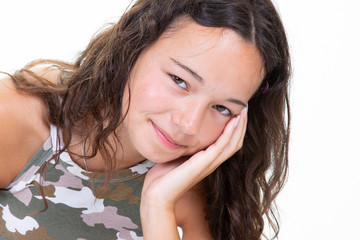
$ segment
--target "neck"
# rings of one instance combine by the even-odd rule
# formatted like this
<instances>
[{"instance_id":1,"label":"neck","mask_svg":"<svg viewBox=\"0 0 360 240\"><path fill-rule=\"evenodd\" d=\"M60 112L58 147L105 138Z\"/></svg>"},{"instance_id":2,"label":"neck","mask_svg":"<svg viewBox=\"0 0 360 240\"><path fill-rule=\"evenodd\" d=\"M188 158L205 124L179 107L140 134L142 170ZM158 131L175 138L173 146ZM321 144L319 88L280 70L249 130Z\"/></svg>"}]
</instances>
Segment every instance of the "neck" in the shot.
<instances>
[{"instance_id":1,"label":"neck","mask_svg":"<svg viewBox=\"0 0 360 240\"><path fill-rule=\"evenodd\" d=\"M105 172L106 168L106 162L111 160L105 160L105 156L102 155L99 150L94 157L88 158L82 157L83 155L87 156L92 154L92 149L93 137L91 136L87 139L86 144L83 140L81 136L77 135L73 135L70 144L68 148L69 155L74 162L84 169L93 172ZM131 167L145 160L145 158L139 154L127 140L128 136L120 132L118 135L122 139L121 143L116 139L114 135L110 136L109 139L110 149L117 149L114 156L115 162L115 167L114 171L117 171ZM110 156L114 153L110 152Z\"/></svg>"}]
</instances>

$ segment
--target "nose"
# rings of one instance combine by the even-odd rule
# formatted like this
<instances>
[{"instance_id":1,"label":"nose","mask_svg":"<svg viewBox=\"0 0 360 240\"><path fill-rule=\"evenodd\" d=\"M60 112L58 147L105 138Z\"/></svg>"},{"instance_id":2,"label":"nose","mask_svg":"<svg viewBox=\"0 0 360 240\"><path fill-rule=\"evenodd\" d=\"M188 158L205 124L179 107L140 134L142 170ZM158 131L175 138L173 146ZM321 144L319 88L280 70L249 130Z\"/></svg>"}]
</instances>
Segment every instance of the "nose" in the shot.
<instances>
[{"instance_id":1,"label":"nose","mask_svg":"<svg viewBox=\"0 0 360 240\"><path fill-rule=\"evenodd\" d=\"M181 109L177 110L172 113L172 121L178 126L179 126L183 133L187 134L188 135L195 135L199 133L204 121L206 112L206 107L198 103L189 103Z\"/></svg>"}]
</instances>

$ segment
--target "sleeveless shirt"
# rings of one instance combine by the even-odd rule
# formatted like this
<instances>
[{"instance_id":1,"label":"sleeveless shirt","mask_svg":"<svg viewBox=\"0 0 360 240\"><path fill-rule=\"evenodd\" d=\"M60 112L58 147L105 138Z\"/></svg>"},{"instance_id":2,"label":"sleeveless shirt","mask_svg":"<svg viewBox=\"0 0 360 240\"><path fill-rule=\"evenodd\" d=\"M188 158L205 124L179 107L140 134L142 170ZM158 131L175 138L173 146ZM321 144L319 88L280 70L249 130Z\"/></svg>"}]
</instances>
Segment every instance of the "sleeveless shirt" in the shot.
<instances>
[{"instance_id":1,"label":"sleeveless shirt","mask_svg":"<svg viewBox=\"0 0 360 240\"><path fill-rule=\"evenodd\" d=\"M54 153L58 152L57 142L61 145L63 140L57 141L57 127L51 126L50 135L42 147L7 188L0 190L0 240L16 239L37 240L60 239L68 240L75 239L80 240L105 239L143 239L139 212L141 192L145 175L154 163L148 160L140 163L128 169L122 170L115 173L110 183L106 188L102 188L105 180L105 174L86 171L72 161L67 151L61 154L58 163L51 159ZM39 185L42 185L48 208L42 212L45 206L40 190ZM41 168L48 161L43 177L40 176Z\"/></svg>"}]
</instances>

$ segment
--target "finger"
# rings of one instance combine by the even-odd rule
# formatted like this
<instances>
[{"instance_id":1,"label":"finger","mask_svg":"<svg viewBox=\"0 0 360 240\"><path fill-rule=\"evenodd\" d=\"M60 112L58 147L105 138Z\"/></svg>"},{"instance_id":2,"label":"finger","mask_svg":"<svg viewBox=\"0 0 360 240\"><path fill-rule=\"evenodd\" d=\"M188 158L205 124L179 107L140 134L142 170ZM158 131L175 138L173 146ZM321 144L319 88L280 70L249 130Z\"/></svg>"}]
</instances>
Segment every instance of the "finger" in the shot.
<instances>
[{"instance_id":1,"label":"finger","mask_svg":"<svg viewBox=\"0 0 360 240\"><path fill-rule=\"evenodd\" d=\"M221 151L221 155L219 155L219 157L224 158L226 159L221 159L224 161L232 155L242 147L243 140L245 135L247 122L247 109L244 109L236 118L234 126L235 128L227 143Z\"/></svg>"},{"instance_id":2,"label":"finger","mask_svg":"<svg viewBox=\"0 0 360 240\"><path fill-rule=\"evenodd\" d=\"M240 115L236 118L231 119L225 128L222 135L218 139L214 144L210 146L206 149L204 154L208 156L202 157L203 161L208 161L208 168L205 170L209 170L209 174L222 163L234 154L238 149L238 144L241 139L240 139L243 135L244 127L246 124L246 120Z\"/></svg>"},{"instance_id":3,"label":"finger","mask_svg":"<svg viewBox=\"0 0 360 240\"><path fill-rule=\"evenodd\" d=\"M226 146L228 145L231 138L233 134L236 129L235 127L236 119L234 118L229 121L224 130L222 134L217 140L217 141L206 149L195 154L189 159L181 164L182 165L172 170L172 175L179 186L181 185L185 186L191 182L198 182L215 170L225 159L224 156L220 157L219 156L224 154ZM176 176L183 176L183 181L176 181Z\"/></svg>"},{"instance_id":4,"label":"finger","mask_svg":"<svg viewBox=\"0 0 360 240\"><path fill-rule=\"evenodd\" d=\"M218 138L216 142L206 149L195 154L185 162L183 159L170 164L158 164L151 170L149 171L146 181L152 178L153 177L157 187L151 189L155 189L155 195L158 194L166 195L169 202L175 202L185 192L214 171L218 166L232 155L238 150L238 146L244 137L244 133L246 130L246 118L243 113L238 119L234 118L229 121L220 137ZM147 181L146 183L143 190L147 190Z\"/></svg>"},{"instance_id":5,"label":"finger","mask_svg":"<svg viewBox=\"0 0 360 240\"><path fill-rule=\"evenodd\" d=\"M243 114L238 119L234 118L229 121L222 134L215 143L210 146L205 150L194 154L191 158L174 168L168 169L172 173L167 176L168 180L167 182L177 186L178 189L184 189L184 190L198 182L215 170L218 166L232 155L238 150L236 147L244 134L246 123L246 119ZM178 182L179 177L183 180Z\"/></svg>"},{"instance_id":6,"label":"finger","mask_svg":"<svg viewBox=\"0 0 360 240\"><path fill-rule=\"evenodd\" d=\"M241 125L242 123L241 117L237 117L230 120L225 127L224 131L216 141L215 143L210 146L206 149L206 152L211 152L211 154L215 154L217 156L222 153L231 140L234 134L234 133L238 127L237 125Z\"/></svg>"},{"instance_id":7,"label":"finger","mask_svg":"<svg viewBox=\"0 0 360 240\"><path fill-rule=\"evenodd\" d=\"M241 122L237 128L235 132L233 138L235 139L236 145L235 143L236 149L236 151L240 149L242 147L246 131L247 125L247 108L245 108L241 113L241 117L242 121Z\"/></svg>"},{"instance_id":8,"label":"finger","mask_svg":"<svg viewBox=\"0 0 360 240\"><path fill-rule=\"evenodd\" d=\"M248 120L247 115L244 120L244 126L243 128L241 137L239 142L238 143L237 147L238 149L242 148L246 133L247 127L247 122Z\"/></svg>"}]
</instances>

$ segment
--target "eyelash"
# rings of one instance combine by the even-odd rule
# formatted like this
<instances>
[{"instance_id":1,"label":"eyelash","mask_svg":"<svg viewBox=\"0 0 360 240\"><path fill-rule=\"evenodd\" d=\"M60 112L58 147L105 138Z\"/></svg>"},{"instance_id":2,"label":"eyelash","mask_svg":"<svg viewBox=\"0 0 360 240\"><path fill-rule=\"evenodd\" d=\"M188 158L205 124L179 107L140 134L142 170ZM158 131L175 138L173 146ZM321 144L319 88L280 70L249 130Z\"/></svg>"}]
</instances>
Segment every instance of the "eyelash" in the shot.
<instances>
[{"instance_id":1,"label":"eyelash","mask_svg":"<svg viewBox=\"0 0 360 240\"><path fill-rule=\"evenodd\" d=\"M171 75L172 80L180 87L186 90L188 90L188 86L186 82L180 78L174 75ZM181 86L182 83L186 85L185 86Z\"/></svg>"},{"instance_id":2,"label":"eyelash","mask_svg":"<svg viewBox=\"0 0 360 240\"><path fill-rule=\"evenodd\" d=\"M221 114L225 116L233 116L233 114L229 109L222 105L216 105L212 107L219 112ZM174 75L170 75L175 84L176 84L180 87L185 90L188 90L188 85L185 81L178 77ZM225 110L226 110L229 112L225 114L220 112L224 111ZM181 84L185 84L185 86L181 86Z\"/></svg>"},{"instance_id":3,"label":"eyelash","mask_svg":"<svg viewBox=\"0 0 360 240\"><path fill-rule=\"evenodd\" d=\"M229 109L222 105L216 105L212 107L215 109L221 114L225 116L233 116L233 114ZM220 112L225 110L229 111L228 112L228 113L225 114L223 113ZM222 108L221 110L218 108Z\"/></svg>"}]
</instances>

